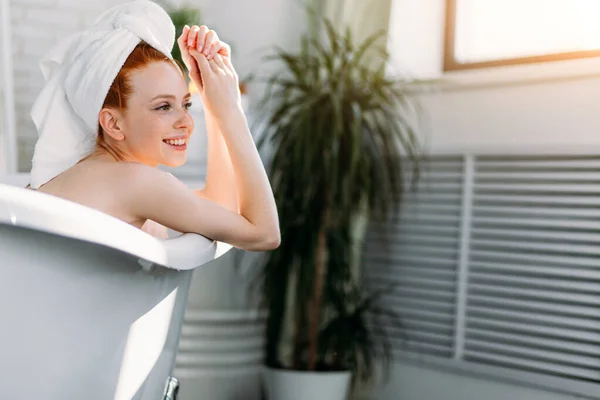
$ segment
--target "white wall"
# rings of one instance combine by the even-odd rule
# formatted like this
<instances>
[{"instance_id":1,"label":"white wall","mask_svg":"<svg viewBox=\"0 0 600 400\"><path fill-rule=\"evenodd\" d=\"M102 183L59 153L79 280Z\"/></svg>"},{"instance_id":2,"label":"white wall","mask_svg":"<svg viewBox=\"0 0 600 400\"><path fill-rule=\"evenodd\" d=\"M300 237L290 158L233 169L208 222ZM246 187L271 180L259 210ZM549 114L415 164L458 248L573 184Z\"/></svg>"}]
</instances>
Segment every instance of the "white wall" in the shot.
<instances>
[{"instance_id":1,"label":"white wall","mask_svg":"<svg viewBox=\"0 0 600 400\"><path fill-rule=\"evenodd\" d=\"M547 152L564 152L582 150L596 152L600 147L600 78L596 77L567 81L557 81L539 84L527 84L451 92L445 92L425 97L424 102L431 116L432 142L432 151L452 150L473 150L484 149L496 151L522 152L543 150Z\"/></svg>"},{"instance_id":2,"label":"white wall","mask_svg":"<svg viewBox=\"0 0 600 400\"><path fill-rule=\"evenodd\" d=\"M393 0L390 34L390 49L393 55L392 73L401 71L415 77L440 79L443 83L419 97L425 109L425 120L427 148L432 153L504 152L509 153L565 153L572 152L599 153L600 146L600 60L582 60L442 74L444 0ZM506 382L409 363L397 362L389 385L377 388L374 396L358 397L382 400L411 400L434 399L457 400L506 400L571 400L579 397L527 387L523 384Z\"/></svg>"},{"instance_id":3,"label":"white wall","mask_svg":"<svg viewBox=\"0 0 600 400\"><path fill-rule=\"evenodd\" d=\"M221 39L229 43L233 49L233 61L239 76L243 77L257 68L265 67L260 58L271 51L274 45L280 46L285 49L292 49L299 48L300 35L306 31L305 17L299 1L289 0L258 0L250 1L228 0L199 0L194 3L202 10L203 23L218 33ZM180 0L182 4L186 0Z\"/></svg>"},{"instance_id":4,"label":"white wall","mask_svg":"<svg viewBox=\"0 0 600 400\"><path fill-rule=\"evenodd\" d=\"M99 13L116 4L124 2L123 0L11 0L13 36L14 75L16 99L16 114L20 153L19 167L21 171L29 171L33 147L37 136L34 125L29 116L30 109L43 84L43 79L37 63L47 49L61 39L91 23ZM305 19L298 2L291 0L260 0L250 1L228 0L174 0L174 4L189 3L201 9L204 23L218 32L222 39L230 43L233 48L234 63L241 77L246 76L252 69L261 67L260 57L265 54L276 44L286 48L292 48L298 44L300 32L305 31ZM255 85L250 92L250 97L254 99L260 96L261 87Z\"/></svg>"}]
</instances>

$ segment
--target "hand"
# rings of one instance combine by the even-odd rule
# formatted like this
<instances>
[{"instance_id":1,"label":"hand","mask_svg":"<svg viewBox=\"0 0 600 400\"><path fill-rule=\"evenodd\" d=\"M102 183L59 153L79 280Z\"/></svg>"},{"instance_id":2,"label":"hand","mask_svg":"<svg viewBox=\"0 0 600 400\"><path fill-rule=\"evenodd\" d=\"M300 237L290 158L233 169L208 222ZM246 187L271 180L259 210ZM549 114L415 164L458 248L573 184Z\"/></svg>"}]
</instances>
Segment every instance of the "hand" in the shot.
<instances>
[{"instance_id":1,"label":"hand","mask_svg":"<svg viewBox=\"0 0 600 400\"><path fill-rule=\"evenodd\" d=\"M189 49L191 67L190 72L190 76L197 86L204 105L208 112L212 113L217 119L224 120L233 112L237 110L241 110L241 99L239 87L239 79L229 59L217 54L210 60L203 54L194 49Z\"/></svg>"},{"instance_id":2,"label":"hand","mask_svg":"<svg viewBox=\"0 0 600 400\"><path fill-rule=\"evenodd\" d=\"M196 25L190 27L186 25L177 41L184 62L188 70L192 70L189 49L195 49L206 56L210 60L214 58L216 54L220 54L229 59L231 54L231 49L229 45L219 40L218 36L214 30L210 30L204 25L200 27Z\"/></svg>"}]
</instances>

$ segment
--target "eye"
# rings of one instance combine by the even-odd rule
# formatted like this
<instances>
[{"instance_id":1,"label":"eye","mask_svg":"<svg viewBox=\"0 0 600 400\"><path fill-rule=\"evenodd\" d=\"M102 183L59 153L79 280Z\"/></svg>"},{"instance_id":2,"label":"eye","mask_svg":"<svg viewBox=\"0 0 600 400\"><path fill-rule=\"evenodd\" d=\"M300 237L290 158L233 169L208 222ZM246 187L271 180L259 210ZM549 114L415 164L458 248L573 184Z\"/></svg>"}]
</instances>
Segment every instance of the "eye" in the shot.
<instances>
[{"instance_id":1,"label":"eye","mask_svg":"<svg viewBox=\"0 0 600 400\"><path fill-rule=\"evenodd\" d=\"M158 110L169 111L171 108L170 104L165 104L161 106L155 109Z\"/></svg>"},{"instance_id":2,"label":"eye","mask_svg":"<svg viewBox=\"0 0 600 400\"><path fill-rule=\"evenodd\" d=\"M187 102L189 103L184 104L184 108L187 110L189 110L191 108L192 104L192 102Z\"/></svg>"}]
</instances>

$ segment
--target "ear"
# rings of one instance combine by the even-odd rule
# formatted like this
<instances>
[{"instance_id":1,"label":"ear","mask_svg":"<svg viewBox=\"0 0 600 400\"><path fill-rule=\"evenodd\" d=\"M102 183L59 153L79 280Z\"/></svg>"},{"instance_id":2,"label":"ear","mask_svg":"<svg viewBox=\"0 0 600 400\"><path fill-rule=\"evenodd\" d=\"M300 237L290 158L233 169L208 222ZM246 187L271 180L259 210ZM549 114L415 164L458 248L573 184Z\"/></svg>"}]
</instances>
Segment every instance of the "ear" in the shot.
<instances>
[{"instance_id":1,"label":"ear","mask_svg":"<svg viewBox=\"0 0 600 400\"><path fill-rule=\"evenodd\" d=\"M122 116L120 112L114 109L108 108L103 108L99 114L99 122L104 132L113 139L119 141L124 140L125 136L120 123Z\"/></svg>"}]
</instances>

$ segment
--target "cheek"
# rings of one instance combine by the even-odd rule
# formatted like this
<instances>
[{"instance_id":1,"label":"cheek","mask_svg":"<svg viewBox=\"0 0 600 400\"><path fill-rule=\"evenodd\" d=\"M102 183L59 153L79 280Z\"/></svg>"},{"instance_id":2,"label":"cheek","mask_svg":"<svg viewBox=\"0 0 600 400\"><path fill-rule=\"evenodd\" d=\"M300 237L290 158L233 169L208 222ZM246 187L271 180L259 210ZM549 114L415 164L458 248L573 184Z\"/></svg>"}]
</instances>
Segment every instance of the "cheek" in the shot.
<instances>
[{"instance_id":1,"label":"cheek","mask_svg":"<svg viewBox=\"0 0 600 400\"><path fill-rule=\"evenodd\" d=\"M153 113L148 113L144 115L140 114L138 119L136 117L132 131L134 132L134 136L137 143L143 146L144 144L149 145L156 139L162 139L169 122L167 116ZM152 138L154 140L147 140Z\"/></svg>"},{"instance_id":2,"label":"cheek","mask_svg":"<svg viewBox=\"0 0 600 400\"><path fill-rule=\"evenodd\" d=\"M167 124L169 119L167 115L152 114L147 117L143 123L147 130L150 130L151 132L155 132L159 131L164 128Z\"/></svg>"}]
</instances>

